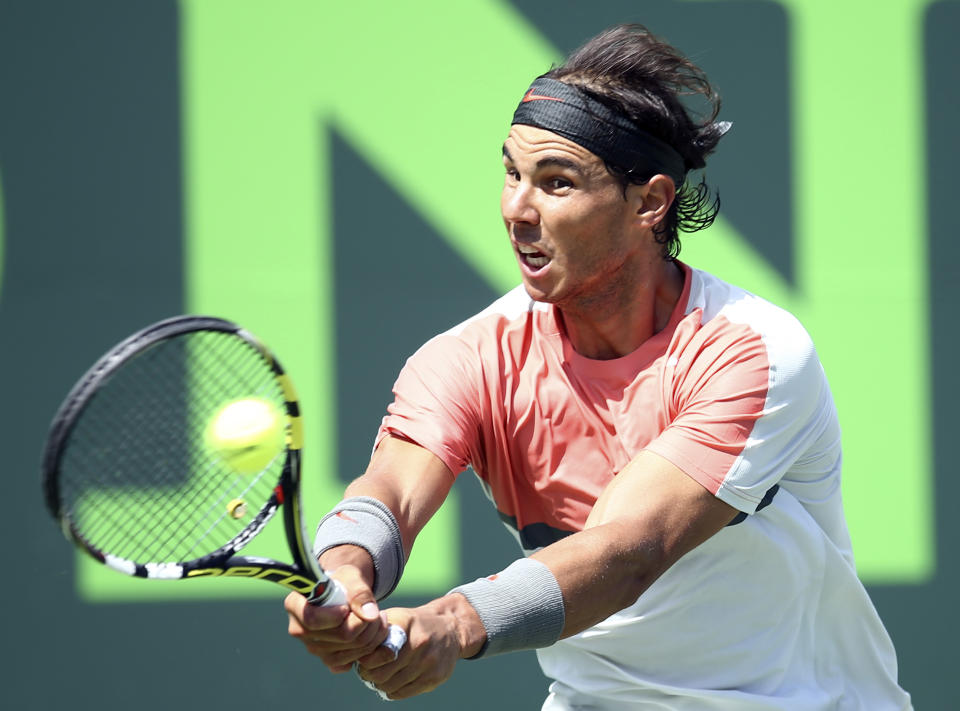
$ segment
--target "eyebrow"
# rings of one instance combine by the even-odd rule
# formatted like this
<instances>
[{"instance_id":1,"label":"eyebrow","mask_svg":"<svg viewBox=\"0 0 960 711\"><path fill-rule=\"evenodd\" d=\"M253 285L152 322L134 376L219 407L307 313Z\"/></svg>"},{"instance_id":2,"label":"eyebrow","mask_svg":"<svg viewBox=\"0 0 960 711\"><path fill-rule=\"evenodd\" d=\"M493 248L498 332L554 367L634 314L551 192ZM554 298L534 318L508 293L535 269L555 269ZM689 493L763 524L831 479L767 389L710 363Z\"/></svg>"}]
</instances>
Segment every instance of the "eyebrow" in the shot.
<instances>
[{"instance_id":1,"label":"eyebrow","mask_svg":"<svg viewBox=\"0 0 960 711\"><path fill-rule=\"evenodd\" d=\"M548 167L557 167L571 170L579 174L583 174L583 168L579 163L571 159L555 156L548 156L537 161L536 166L538 170ZM513 159L504 143L502 151L503 157L513 163Z\"/></svg>"}]
</instances>

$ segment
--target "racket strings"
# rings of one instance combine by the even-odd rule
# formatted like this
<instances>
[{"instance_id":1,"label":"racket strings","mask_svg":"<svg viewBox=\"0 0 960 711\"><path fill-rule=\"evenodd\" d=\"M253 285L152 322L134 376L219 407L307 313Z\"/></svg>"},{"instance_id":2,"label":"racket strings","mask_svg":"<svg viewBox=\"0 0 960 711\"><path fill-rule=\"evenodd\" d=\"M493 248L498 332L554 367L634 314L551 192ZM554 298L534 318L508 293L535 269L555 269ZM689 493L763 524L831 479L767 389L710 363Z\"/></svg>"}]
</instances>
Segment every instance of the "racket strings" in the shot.
<instances>
[{"instance_id":1,"label":"racket strings","mask_svg":"<svg viewBox=\"0 0 960 711\"><path fill-rule=\"evenodd\" d=\"M157 506L142 518L155 522L153 528L158 530L177 531L188 537L196 530L197 525L190 525L191 521L189 511L182 509L176 509L172 511L175 517L157 515ZM189 482L191 486L183 491L183 495L197 501L205 500L208 496L208 491L215 480L208 474L204 472L204 476L192 476ZM154 546L145 553L147 559L156 559L160 554L160 548L167 543L164 538L156 536L149 536L154 542ZM194 396L190 399L197 402L203 402L205 395ZM194 469L197 465L191 461L190 468ZM146 533L154 533L151 529L147 528ZM212 533L212 529L208 526L207 531ZM185 532L182 526L187 525ZM165 443L165 437L160 440ZM165 513L172 513L161 509ZM199 483L203 488L198 488Z\"/></svg>"},{"instance_id":2,"label":"racket strings","mask_svg":"<svg viewBox=\"0 0 960 711\"><path fill-rule=\"evenodd\" d=\"M119 369L88 404L71 433L72 442L61 465L61 490L67 515L78 534L99 551L134 562L182 562L218 549L239 534L268 502L282 469L284 457L278 457L261 472L247 476L231 470L204 444L204 428L220 407L238 398L259 397L272 402L278 411L284 412L284 396L268 363L255 348L236 335L218 332L192 332L158 343Z\"/></svg>"},{"instance_id":3,"label":"racket strings","mask_svg":"<svg viewBox=\"0 0 960 711\"><path fill-rule=\"evenodd\" d=\"M194 544L182 555L184 559L191 557L196 554L202 543L215 535L221 525L227 523L227 517L232 515L231 511L230 502L236 500L243 501L245 507L247 499L256 496L254 490L268 469L258 473L246 488L239 490L238 482L234 482L220 493L207 509L205 514L192 522L192 526L186 533L184 540L195 540Z\"/></svg>"},{"instance_id":4,"label":"racket strings","mask_svg":"<svg viewBox=\"0 0 960 711\"><path fill-rule=\"evenodd\" d=\"M123 442L137 446L112 447L108 451L113 460L98 471L101 477L109 476L109 481L99 480L116 491L123 491L132 511L137 512L137 519L147 526L152 522L152 528L174 530L178 524L164 498L156 496L155 485L167 486L175 481L169 476L159 477L160 467L187 475L181 448L173 445L177 434L170 430L180 425L154 415L160 412L186 412L187 401L179 397L183 389L172 389L164 393L164 404L155 410L142 404L156 404L153 382L178 382L181 373L170 371L169 364L181 360L172 360L161 350L146 354L136 365L140 373L130 369L118 373L108 395L101 393L97 397L109 399L87 408L85 427L76 440L91 432L99 432L104 436L112 430L121 434ZM91 528L86 529L86 537L97 540L99 549L126 557L124 547L136 540L126 526L119 526L116 513L100 502L97 507L100 517L88 517ZM77 477L88 493L102 495L102 490L86 485L87 479ZM130 432L145 432L149 430L152 436L132 440ZM144 462L151 462L156 469L145 469ZM107 537L99 538L101 529Z\"/></svg>"},{"instance_id":5,"label":"racket strings","mask_svg":"<svg viewBox=\"0 0 960 711\"><path fill-rule=\"evenodd\" d=\"M187 532L186 539L190 540L206 525L205 529L195 537L196 543L184 554L189 556L199 549L202 542L217 531L219 526L225 523L230 515L229 501L240 500L246 505L248 500L265 500L272 491L279 472L269 467L251 477L228 477L225 486L218 489L209 486L218 480L212 476L202 477L197 480L208 485L202 496L212 499L205 515L193 521L191 529ZM253 383L259 379L263 381L259 387L249 395L265 399L282 400L275 379L271 376L264 379L264 362L259 359L246 359L243 367L235 374L231 370L237 365L216 349L211 349L205 353L210 361L210 377L200 384L201 400L216 401L222 389L231 387L233 379L238 378L244 382ZM266 480L264 489L260 487L261 481L267 472L275 475ZM208 459L204 463L209 467L214 467L217 463Z\"/></svg>"},{"instance_id":6,"label":"racket strings","mask_svg":"<svg viewBox=\"0 0 960 711\"><path fill-rule=\"evenodd\" d=\"M119 431L126 440L130 437L128 431L142 432L149 428L153 430L152 436L140 438L136 447L114 447L104 452L113 458L97 471L101 477L100 481L112 490L123 491L142 522L154 521L156 526L170 525L162 518L164 502L156 497L150 486L160 482L149 476L145 477L144 461L154 462L158 467L174 463L168 459L177 457L177 449L172 447L173 433L163 430L164 422L152 417L152 410L138 405L117 410L119 402L118 395L111 391L110 398L99 407L88 407L84 432L108 433L112 430ZM103 519L90 518L89 536L96 537L104 551L121 551L120 542L131 538L125 526L118 525L117 515L124 512L118 508L115 512L101 504L98 508ZM152 402L151 392L143 387L144 382L125 372L120 374L114 388L125 388L124 397L137 404ZM93 486L88 488L86 479L76 478L85 490L93 494L102 491ZM156 372L151 374L161 381L170 377L169 373ZM164 409L172 410L169 400ZM100 538L100 530L105 532L106 538ZM162 358L155 366L163 366ZM148 365L144 360L138 367Z\"/></svg>"}]
</instances>

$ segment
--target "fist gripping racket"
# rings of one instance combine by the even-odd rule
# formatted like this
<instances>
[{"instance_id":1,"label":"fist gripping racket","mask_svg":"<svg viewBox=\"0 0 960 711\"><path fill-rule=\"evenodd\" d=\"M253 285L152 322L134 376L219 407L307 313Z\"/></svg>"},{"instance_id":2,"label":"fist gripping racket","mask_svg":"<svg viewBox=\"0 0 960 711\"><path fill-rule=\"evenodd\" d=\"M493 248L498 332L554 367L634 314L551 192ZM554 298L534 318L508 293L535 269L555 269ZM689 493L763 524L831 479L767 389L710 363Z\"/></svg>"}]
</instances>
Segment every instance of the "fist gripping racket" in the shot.
<instances>
[{"instance_id":1,"label":"fist gripping racket","mask_svg":"<svg viewBox=\"0 0 960 711\"><path fill-rule=\"evenodd\" d=\"M159 322L135 333L101 357L73 388L52 421L42 463L45 502L68 538L102 564L127 575L158 579L237 577L266 580L307 595L312 604L333 606L347 602L342 586L321 571L307 545L301 516L300 481L303 432L298 402L290 379L268 349L247 331L230 322L212 317L182 316ZM280 508L292 563L238 554L261 530ZM393 625L385 645L396 654L405 642L404 630Z\"/></svg>"}]
</instances>

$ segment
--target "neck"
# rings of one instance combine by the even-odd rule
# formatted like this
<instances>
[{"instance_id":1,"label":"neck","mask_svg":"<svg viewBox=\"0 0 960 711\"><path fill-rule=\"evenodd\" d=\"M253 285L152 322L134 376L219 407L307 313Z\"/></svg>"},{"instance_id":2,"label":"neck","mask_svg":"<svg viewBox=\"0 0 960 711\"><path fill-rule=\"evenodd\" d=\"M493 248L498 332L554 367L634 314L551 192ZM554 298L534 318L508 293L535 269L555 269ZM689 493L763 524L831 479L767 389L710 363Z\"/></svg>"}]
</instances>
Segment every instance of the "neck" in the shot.
<instances>
[{"instance_id":1,"label":"neck","mask_svg":"<svg viewBox=\"0 0 960 711\"><path fill-rule=\"evenodd\" d=\"M638 278L626 280L626 289L622 283L610 289L607 293L593 296L589 301L558 305L564 329L575 351L588 358L607 360L625 356L637 349L651 337L666 327L681 295L684 284L684 274L676 263L660 260Z\"/></svg>"}]
</instances>

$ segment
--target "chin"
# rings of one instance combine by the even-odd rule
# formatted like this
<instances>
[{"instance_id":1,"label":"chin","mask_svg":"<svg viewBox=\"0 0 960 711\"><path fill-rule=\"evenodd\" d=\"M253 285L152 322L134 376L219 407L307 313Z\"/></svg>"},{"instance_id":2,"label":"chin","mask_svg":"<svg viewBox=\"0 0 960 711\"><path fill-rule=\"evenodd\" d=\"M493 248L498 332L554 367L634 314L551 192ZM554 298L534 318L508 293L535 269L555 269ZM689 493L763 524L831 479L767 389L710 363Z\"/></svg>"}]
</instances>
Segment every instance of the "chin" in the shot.
<instances>
[{"instance_id":1,"label":"chin","mask_svg":"<svg viewBox=\"0 0 960 711\"><path fill-rule=\"evenodd\" d=\"M532 286L524 280L523 284L525 291L532 300L543 303L555 303L555 299L552 298L551 295L543 291Z\"/></svg>"}]
</instances>

